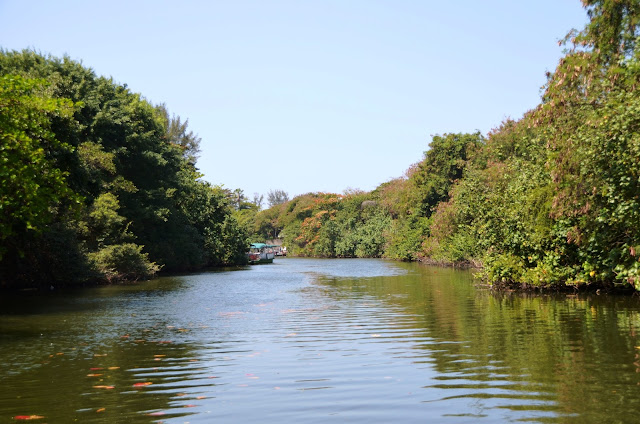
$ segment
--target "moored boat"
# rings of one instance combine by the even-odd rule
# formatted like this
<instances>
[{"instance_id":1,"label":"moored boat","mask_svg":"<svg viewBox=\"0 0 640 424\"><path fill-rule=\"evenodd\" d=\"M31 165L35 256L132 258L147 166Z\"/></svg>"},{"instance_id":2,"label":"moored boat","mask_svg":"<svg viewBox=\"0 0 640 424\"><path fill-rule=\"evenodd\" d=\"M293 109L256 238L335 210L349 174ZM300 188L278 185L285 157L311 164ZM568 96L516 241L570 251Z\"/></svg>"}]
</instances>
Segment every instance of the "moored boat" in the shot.
<instances>
[{"instance_id":1,"label":"moored boat","mask_svg":"<svg viewBox=\"0 0 640 424\"><path fill-rule=\"evenodd\" d=\"M249 251L247 254L248 258L248 262L251 264L257 264L272 263L275 256L273 249L274 246L268 245L264 243L251 243Z\"/></svg>"}]
</instances>

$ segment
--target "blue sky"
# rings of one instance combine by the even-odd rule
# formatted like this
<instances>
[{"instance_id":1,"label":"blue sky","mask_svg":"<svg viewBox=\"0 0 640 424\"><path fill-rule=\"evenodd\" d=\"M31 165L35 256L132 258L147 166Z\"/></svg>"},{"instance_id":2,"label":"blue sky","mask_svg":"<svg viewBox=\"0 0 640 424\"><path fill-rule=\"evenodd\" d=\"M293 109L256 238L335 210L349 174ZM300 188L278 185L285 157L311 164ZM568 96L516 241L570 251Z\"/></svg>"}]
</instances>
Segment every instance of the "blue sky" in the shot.
<instances>
[{"instance_id":1,"label":"blue sky","mask_svg":"<svg viewBox=\"0 0 640 424\"><path fill-rule=\"evenodd\" d=\"M207 181L233 189L240 188L249 196L282 188L292 196L312 191L341 192L348 188L371 190L385 181L402 176L410 165L421 160L433 135L451 132L487 132L509 117L516 119L538 104L546 70L553 70L563 53L557 42L572 28L583 28L587 16L579 0L460 0L456 1L406 0L281 0L172 1L0 0L0 47L10 50L30 49L60 57L66 54L102 75L112 77L155 104L165 102L170 111L189 121L189 127L202 138L199 168Z\"/></svg>"}]
</instances>

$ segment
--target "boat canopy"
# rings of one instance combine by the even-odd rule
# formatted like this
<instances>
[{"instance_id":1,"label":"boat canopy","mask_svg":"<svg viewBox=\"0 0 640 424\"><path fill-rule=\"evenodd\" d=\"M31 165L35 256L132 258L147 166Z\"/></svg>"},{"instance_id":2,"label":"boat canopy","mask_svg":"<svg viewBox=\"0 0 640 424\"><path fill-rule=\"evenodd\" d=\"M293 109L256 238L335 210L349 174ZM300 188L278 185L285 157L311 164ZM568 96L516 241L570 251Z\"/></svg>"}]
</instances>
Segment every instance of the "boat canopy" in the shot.
<instances>
[{"instance_id":1,"label":"boat canopy","mask_svg":"<svg viewBox=\"0 0 640 424\"><path fill-rule=\"evenodd\" d=\"M279 246L272 245L268 245L264 243L252 243L250 246L250 248L259 249L268 248L272 248L277 247Z\"/></svg>"}]
</instances>

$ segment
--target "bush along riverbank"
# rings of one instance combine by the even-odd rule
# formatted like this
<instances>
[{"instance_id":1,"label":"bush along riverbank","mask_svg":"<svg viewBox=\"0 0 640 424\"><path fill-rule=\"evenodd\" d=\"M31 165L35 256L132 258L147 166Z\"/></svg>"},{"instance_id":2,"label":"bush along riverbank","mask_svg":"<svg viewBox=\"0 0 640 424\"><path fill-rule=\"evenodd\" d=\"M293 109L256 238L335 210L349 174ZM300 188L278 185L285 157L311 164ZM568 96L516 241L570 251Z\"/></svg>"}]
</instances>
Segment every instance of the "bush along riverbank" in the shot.
<instances>
[{"instance_id":1,"label":"bush along riverbank","mask_svg":"<svg viewBox=\"0 0 640 424\"><path fill-rule=\"evenodd\" d=\"M640 289L640 98L640 46L637 41L637 24L640 20L640 2L628 0L617 2L589 0L583 2L591 21L580 31L571 31L563 41L567 52L554 71L548 73L541 104L518 120L507 120L488 134L447 134L434 136L422 160L408 170L405 176L385 183L370 193L351 191L342 194L310 193L256 214L252 232L257 236L280 233L291 254L327 257L381 257L437 263L481 265L484 280L497 286L529 288L569 288Z\"/></svg>"}]
</instances>

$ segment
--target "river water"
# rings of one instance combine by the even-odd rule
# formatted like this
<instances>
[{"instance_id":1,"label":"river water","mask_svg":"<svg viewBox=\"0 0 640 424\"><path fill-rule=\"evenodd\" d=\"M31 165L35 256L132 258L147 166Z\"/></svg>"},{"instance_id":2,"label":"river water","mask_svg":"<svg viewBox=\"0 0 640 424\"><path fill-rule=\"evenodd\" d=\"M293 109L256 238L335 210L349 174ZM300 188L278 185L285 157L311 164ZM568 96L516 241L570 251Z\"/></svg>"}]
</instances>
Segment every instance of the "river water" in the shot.
<instances>
[{"instance_id":1,"label":"river water","mask_svg":"<svg viewBox=\"0 0 640 424\"><path fill-rule=\"evenodd\" d=\"M0 305L0 423L20 422L25 418L48 423L193 423L230 422L471 423L536 422L545 423L636 423L640 418L640 299L635 296L497 294L476 285L470 272L379 260L352 259L328 260L277 258L274 264L160 279L129 286L114 286L67 292L1 294Z\"/></svg>"}]
</instances>

